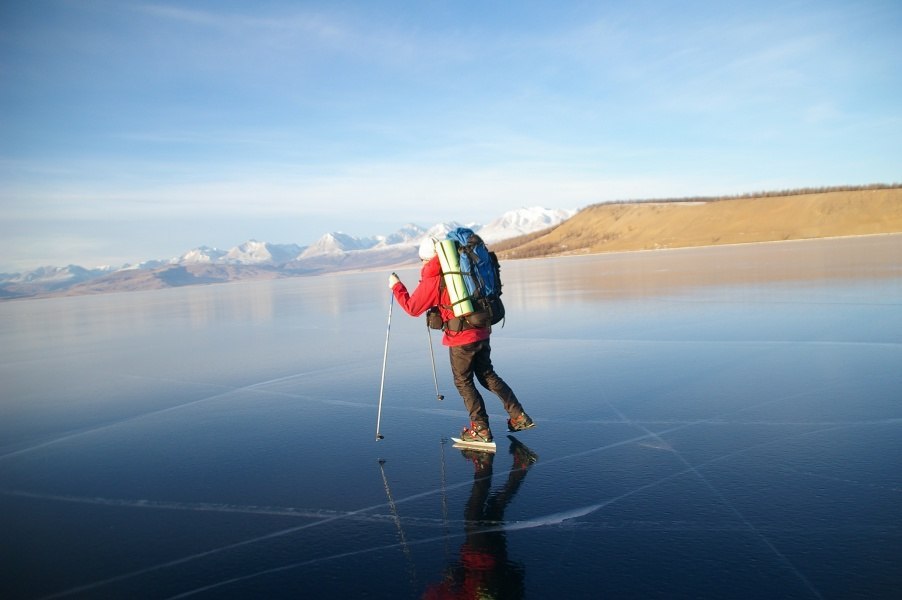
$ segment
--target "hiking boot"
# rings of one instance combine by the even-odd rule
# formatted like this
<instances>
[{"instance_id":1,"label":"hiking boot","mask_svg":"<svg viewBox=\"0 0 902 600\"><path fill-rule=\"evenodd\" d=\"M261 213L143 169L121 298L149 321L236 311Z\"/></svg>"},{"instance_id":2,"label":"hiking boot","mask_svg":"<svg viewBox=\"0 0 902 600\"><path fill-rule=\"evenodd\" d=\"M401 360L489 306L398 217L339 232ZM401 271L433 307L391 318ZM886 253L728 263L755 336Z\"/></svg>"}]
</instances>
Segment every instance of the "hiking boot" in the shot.
<instances>
[{"instance_id":1,"label":"hiking boot","mask_svg":"<svg viewBox=\"0 0 902 600\"><path fill-rule=\"evenodd\" d=\"M508 430L511 432L516 432L521 431L535 427L535 424L531 418L524 412L517 417L509 419L507 420Z\"/></svg>"},{"instance_id":2,"label":"hiking boot","mask_svg":"<svg viewBox=\"0 0 902 600\"><path fill-rule=\"evenodd\" d=\"M461 434L461 440L468 442L478 442L489 443L493 441L493 437L489 428L485 425L479 423L471 422L469 428L462 429Z\"/></svg>"}]
</instances>

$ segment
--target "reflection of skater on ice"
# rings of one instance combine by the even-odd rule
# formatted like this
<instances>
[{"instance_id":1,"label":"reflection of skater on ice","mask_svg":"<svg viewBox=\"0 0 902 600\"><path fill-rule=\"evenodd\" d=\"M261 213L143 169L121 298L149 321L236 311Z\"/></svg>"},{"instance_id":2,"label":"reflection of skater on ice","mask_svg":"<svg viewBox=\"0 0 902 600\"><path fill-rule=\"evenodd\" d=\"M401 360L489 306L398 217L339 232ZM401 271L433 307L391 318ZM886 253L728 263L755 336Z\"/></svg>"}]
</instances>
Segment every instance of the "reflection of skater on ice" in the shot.
<instances>
[{"instance_id":1,"label":"reflection of skater on ice","mask_svg":"<svg viewBox=\"0 0 902 600\"><path fill-rule=\"evenodd\" d=\"M497 491L491 492L494 453L461 448L461 454L474 464L474 479L470 497L465 508L465 539L456 558L445 571L445 577L441 582L429 586L423 595L425 600L522 598L524 594L524 571L523 566L508 559L504 526L504 511L522 484L529 468L539 458L531 450L511 436L510 452L513 456L513 463L503 487Z\"/></svg>"}]
</instances>

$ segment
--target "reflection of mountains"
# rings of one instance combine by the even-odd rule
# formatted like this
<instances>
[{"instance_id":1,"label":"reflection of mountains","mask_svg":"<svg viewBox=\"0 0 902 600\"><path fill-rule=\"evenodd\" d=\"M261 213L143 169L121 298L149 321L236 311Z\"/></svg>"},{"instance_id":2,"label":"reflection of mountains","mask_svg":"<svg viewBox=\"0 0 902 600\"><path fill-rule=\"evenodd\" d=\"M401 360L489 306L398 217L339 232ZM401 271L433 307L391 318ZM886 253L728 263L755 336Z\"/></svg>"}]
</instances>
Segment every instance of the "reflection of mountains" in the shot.
<instances>
[{"instance_id":1,"label":"reflection of mountains","mask_svg":"<svg viewBox=\"0 0 902 600\"><path fill-rule=\"evenodd\" d=\"M495 453L462 449L461 454L474 463L474 476L470 496L464 508L464 528L465 538L457 554L446 568L442 580L428 586L422 597L429 600L483 598L524 598L524 566L508 557L504 517L505 510L522 485L530 466L537 460L538 456L510 435L510 452L513 456L513 462L503 486L495 490L491 490Z\"/></svg>"},{"instance_id":2,"label":"reflection of mountains","mask_svg":"<svg viewBox=\"0 0 902 600\"><path fill-rule=\"evenodd\" d=\"M184 309L190 313L192 326L201 326L219 319L260 322L269 322L281 314L292 314L316 324L324 316L334 317L351 313L371 306L374 302L372 293L361 293L362 288L368 291L376 287L368 281L350 285L345 276L336 274L321 277L258 283L252 286L229 286L213 288L199 286L185 289Z\"/></svg>"}]
</instances>

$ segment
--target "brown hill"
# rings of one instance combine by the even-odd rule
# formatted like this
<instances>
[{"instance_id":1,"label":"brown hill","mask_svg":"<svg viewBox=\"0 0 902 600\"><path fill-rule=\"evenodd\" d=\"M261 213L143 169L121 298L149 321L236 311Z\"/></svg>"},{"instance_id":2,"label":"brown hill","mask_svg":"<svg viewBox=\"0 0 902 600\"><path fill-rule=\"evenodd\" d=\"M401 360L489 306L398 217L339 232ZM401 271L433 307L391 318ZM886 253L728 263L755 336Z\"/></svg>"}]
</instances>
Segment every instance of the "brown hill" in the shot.
<instances>
[{"instance_id":1,"label":"brown hill","mask_svg":"<svg viewBox=\"0 0 902 600\"><path fill-rule=\"evenodd\" d=\"M723 199L705 199L597 204L584 209L556 228L496 244L495 249L501 258L517 258L746 243L902 232L902 187L882 187L874 189L837 190Z\"/></svg>"}]
</instances>

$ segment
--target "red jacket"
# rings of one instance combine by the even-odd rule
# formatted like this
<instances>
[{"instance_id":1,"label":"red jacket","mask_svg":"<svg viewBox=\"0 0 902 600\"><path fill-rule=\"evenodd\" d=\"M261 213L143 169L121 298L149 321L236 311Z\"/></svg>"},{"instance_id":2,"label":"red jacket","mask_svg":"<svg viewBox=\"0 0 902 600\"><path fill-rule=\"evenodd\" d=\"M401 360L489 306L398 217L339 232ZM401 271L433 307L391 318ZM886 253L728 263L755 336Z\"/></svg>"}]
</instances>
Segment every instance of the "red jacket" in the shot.
<instances>
[{"instance_id":1,"label":"red jacket","mask_svg":"<svg viewBox=\"0 0 902 600\"><path fill-rule=\"evenodd\" d=\"M438 306L443 320L448 321L454 316L450 306L450 298L446 287L440 286L441 276L441 268L437 255L422 267L420 282L411 295L401 281L395 285L392 290L399 305L409 314L415 317L424 313L431 307ZM491 327L465 329L459 332L445 330L442 343L447 346L458 346L484 340L489 338L491 331ZM441 298L439 295L441 288Z\"/></svg>"}]
</instances>

